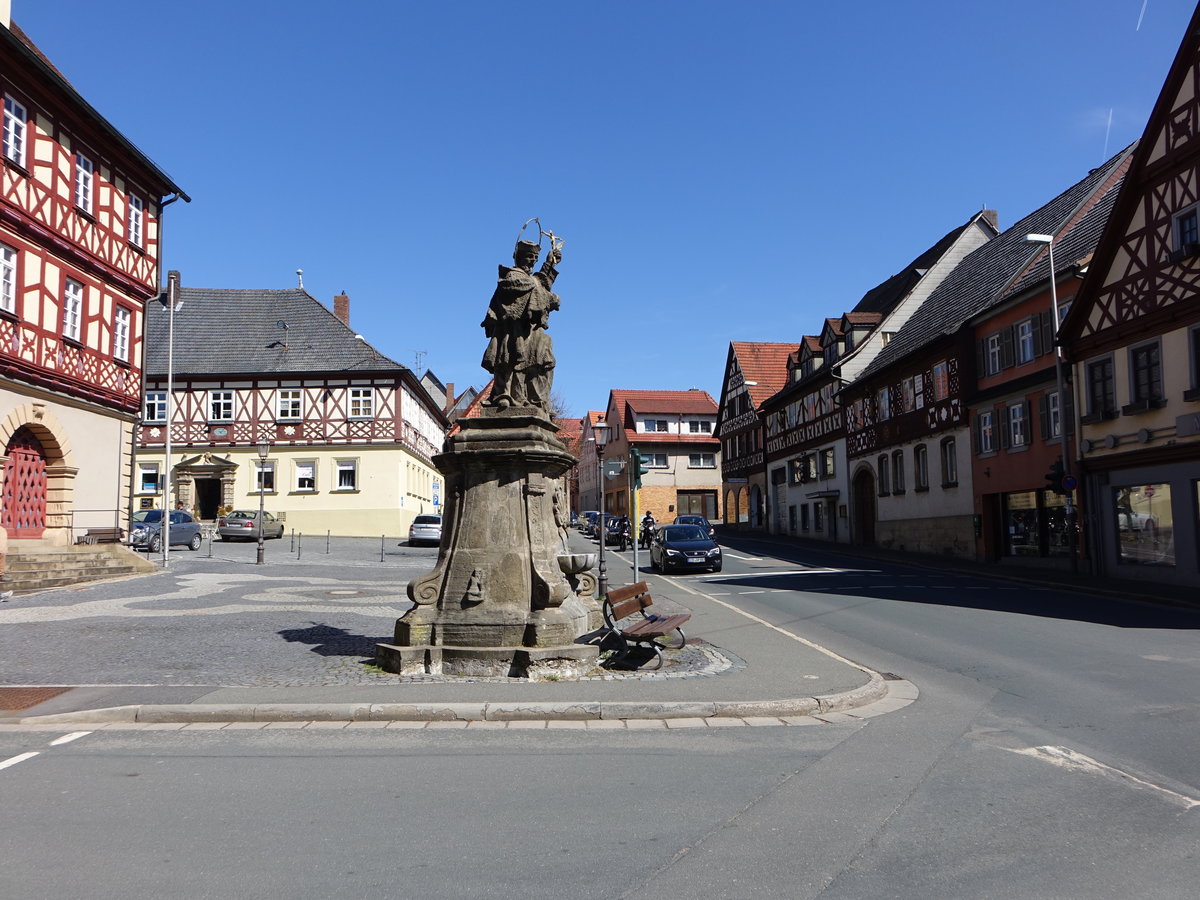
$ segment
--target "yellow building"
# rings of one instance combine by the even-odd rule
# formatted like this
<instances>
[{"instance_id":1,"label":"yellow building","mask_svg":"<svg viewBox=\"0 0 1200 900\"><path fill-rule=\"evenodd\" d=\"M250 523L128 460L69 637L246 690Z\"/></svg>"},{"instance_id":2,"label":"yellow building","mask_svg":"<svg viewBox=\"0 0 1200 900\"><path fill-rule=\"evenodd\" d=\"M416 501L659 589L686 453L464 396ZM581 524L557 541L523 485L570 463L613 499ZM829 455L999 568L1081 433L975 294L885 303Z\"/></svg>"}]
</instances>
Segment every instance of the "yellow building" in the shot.
<instances>
[{"instance_id":1,"label":"yellow building","mask_svg":"<svg viewBox=\"0 0 1200 900\"><path fill-rule=\"evenodd\" d=\"M349 326L349 297L335 296L333 312L301 288L278 290L220 290L173 286L174 316L166 302L151 304L147 325L147 383L135 468L135 507L163 506L183 506L205 521L227 510L259 507L261 485L264 509L284 519L287 532L349 536L404 536L415 515L441 511L441 479L430 458L441 449L448 421L409 369L380 354Z\"/></svg>"}]
</instances>

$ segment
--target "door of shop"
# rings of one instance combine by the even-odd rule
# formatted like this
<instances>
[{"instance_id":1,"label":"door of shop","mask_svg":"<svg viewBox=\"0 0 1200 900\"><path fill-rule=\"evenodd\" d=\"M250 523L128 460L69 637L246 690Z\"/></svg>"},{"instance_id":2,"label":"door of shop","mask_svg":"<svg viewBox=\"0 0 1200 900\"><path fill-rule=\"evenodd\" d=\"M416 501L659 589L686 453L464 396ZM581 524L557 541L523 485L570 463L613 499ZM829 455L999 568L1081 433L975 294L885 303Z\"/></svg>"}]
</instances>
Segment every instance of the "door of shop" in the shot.
<instances>
[{"instance_id":1,"label":"door of shop","mask_svg":"<svg viewBox=\"0 0 1200 900\"><path fill-rule=\"evenodd\" d=\"M36 539L41 537L45 528L47 491L46 460L41 443L29 429L22 427L14 434L7 447L3 499L0 521L11 539Z\"/></svg>"}]
</instances>

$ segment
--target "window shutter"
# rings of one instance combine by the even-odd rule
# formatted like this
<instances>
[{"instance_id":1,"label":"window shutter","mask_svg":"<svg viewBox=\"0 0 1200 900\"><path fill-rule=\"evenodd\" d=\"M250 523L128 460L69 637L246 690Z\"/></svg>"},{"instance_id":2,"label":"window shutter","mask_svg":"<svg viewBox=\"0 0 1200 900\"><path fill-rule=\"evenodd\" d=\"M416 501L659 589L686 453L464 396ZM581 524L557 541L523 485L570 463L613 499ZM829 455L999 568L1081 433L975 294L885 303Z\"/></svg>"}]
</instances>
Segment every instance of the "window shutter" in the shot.
<instances>
[{"instance_id":1,"label":"window shutter","mask_svg":"<svg viewBox=\"0 0 1200 900\"><path fill-rule=\"evenodd\" d=\"M1075 415L1073 394L1073 390L1068 385L1064 390L1064 395L1065 403L1061 414L1063 418L1064 429L1067 434L1074 434L1074 427Z\"/></svg>"},{"instance_id":2,"label":"window shutter","mask_svg":"<svg viewBox=\"0 0 1200 900\"><path fill-rule=\"evenodd\" d=\"M999 408L999 415L997 418L999 434L999 446L1003 449L1008 449L1010 445L1009 411L1009 407L1005 406Z\"/></svg>"},{"instance_id":3,"label":"window shutter","mask_svg":"<svg viewBox=\"0 0 1200 900\"><path fill-rule=\"evenodd\" d=\"M1038 313L1033 316L1030 323L1034 357L1042 355L1045 351L1043 339L1042 318L1042 314Z\"/></svg>"},{"instance_id":4,"label":"window shutter","mask_svg":"<svg viewBox=\"0 0 1200 900\"><path fill-rule=\"evenodd\" d=\"M976 341L976 351L977 377L981 378L987 375L987 343L986 338Z\"/></svg>"},{"instance_id":5,"label":"window shutter","mask_svg":"<svg viewBox=\"0 0 1200 900\"><path fill-rule=\"evenodd\" d=\"M1038 399L1041 439L1045 441L1052 437L1050 427L1048 395L1044 393Z\"/></svg>"},{"instance_id":6,"label":"window shutter","mask_svg":"<svg viewBox=\"0 0 1200 900\"><path fill-rule=\"evenodd\" d=\"M982 453L982 418L979 412L975 413L972 431L974 453L978 455Z\"/></svg>"},{"instance_id":7,"label":"window shutter","mask_svg":"<svg viewBox=\"0 0 1200 900\"><path fill-rule=\"evenodd\" d=\"M1040 316L1039 331L1041 335L1041 353L1048 353L1053 352L1054 348L1053 310L1041 312Z\"/></svg>"},{"instance_id":8,"label":"window shutter","mask_svg":"<svg viewBox=\"0 0 1200 900\"><path fill-rule=\"evenodd\" d=\"M1014 366L1014 340L1013 327L1009 326L1000 331L1001 343L1001 368L1007 368Z\"/></svg>"}]
</instances>

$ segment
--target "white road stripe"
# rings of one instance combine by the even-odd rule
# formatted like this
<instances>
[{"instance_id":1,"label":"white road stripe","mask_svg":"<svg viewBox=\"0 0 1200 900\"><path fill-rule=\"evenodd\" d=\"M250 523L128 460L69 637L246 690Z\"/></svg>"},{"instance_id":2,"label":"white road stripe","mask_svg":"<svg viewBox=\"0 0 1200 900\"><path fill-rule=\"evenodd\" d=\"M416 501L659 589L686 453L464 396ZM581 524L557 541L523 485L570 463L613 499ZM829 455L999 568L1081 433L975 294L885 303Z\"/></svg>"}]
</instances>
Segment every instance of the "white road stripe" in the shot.
<instances>
[{"instance_id":1,"label":"white road stripe","mask_svg":"<svg viewBox=\"0 0 1200 900\"><path fill-rule=\"evenodd\" d=\"M1145 789L1163 796L1171 802L1188 809L1200 807L1200 800L1179 793L1144 780L1128 773L1102 763L1068 748L1059 746L1043 746L1020 749L1002 748L1017 754L1027 756L1072 771L1106 776L1125 783L1136 789Z\"/></svg>"},{"instance_id":2,"label":"white road stripe","mask_svg":"<svg viewBox=\"0 0 1200 900\"><path fill-rule=\"evenodd\" d=\"M747 561L762 561L763 558L759 557L750 557L737 555L730 553L725 554L728 558L732 558Z\"/></svg>"},{"instance_id":3,"label":"white road stripe","mask_svg":"<svg viewBox=\"0 0 1200 900\"><path fill-rule=\"evenodd\" d=\"M90 731L80 731L78 732L73 732L58 738L50 742L49 746L59 746L73 741L93 733Z\"/></svg>"},{"instance_id":4,"label":"white road stripe","mask_svg":"<svg viewBox=\"0 0 1200 900\"><path fill-rule=\"evenodd\" d=\"M21 754L0 762L0 770L13 766L21 762L36 756L40 753L35 751Z\"/></svg>"}]
</instances>

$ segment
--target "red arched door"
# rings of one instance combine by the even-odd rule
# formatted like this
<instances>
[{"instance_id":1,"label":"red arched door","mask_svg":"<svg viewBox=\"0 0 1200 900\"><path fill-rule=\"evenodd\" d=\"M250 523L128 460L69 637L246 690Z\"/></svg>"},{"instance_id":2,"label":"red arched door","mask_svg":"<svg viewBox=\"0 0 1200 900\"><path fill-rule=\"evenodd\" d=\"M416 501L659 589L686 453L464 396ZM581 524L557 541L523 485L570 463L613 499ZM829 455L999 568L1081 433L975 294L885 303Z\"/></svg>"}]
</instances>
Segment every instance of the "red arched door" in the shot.
<instances>
[{"instance_id":1,"label":"red arched door","mask_svg":"<svg viewBox=\"0 0 1200 900\"><path fill-rule=\"evenodd\" d=\"M45 455L41 443L31 431L22 426L14 435L7 447L2 509L0 507L0 523L7 531L9 537L15 539L35 539L41 537L45 528L47 488Z\"/></svg>"}]
</instances>

